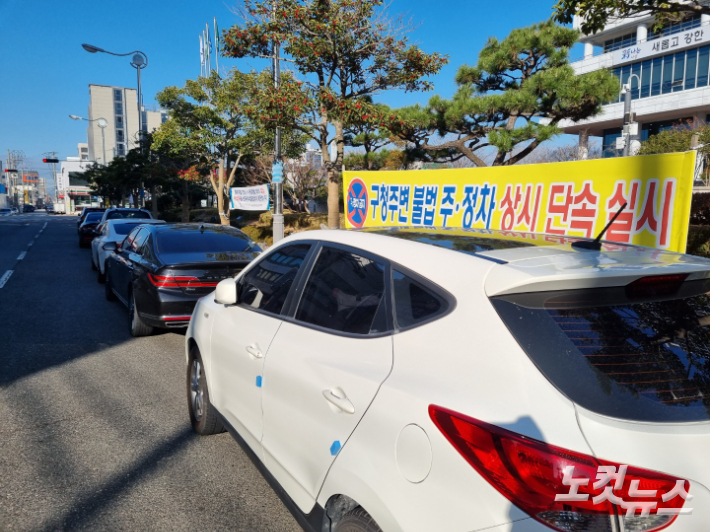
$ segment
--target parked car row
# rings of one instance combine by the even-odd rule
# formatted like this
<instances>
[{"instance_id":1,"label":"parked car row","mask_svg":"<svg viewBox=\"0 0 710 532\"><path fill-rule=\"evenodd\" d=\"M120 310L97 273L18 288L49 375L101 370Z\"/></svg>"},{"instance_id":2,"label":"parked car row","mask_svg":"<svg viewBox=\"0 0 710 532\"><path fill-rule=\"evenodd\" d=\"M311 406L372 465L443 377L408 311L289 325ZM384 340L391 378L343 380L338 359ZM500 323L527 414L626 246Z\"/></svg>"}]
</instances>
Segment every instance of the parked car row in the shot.
<instances>
[{"instance_id":1,"label":"parked car row","mask_svg":"<svg viewBox=\"0 0 710 532\"><path fill-rule=\"evenodd\" d=\"M91 247L90 265L97 273L97 282L105 284L106 300L119 300L128 308L131 335L136 336L150 335L155 328L184 328L189 323L195 303L201 297L212 291L219 281L237 274L262 251L247 235L235 228L203 224L168 224L161 220L154 220L149 212L141 209L104 209L93 208L84 210L80 218L78 230L80 247Z\"/></svg>"},{"instance_id":2,"label":"parked car row","mask_svg":"<svg viewBox=\"0 0 710 532\"><path fill-rule=\"evenodd\" d=\"M143 337L157 327L187 327L185 342L187 406L193 430L204 436L228 430L255 461L304 529L321 532L498 531L530 532L705 531L710 518L710 469L704 455L710 440L710 260L633 246L554 236L490 231L405 228L353 231L317 231L295 234L263 253L244 233L229 227L110 217L105 211L99 235L92 242L91 260L110 300L118 299L128 308L131 334Z\"/></svg>"}]
</instances>

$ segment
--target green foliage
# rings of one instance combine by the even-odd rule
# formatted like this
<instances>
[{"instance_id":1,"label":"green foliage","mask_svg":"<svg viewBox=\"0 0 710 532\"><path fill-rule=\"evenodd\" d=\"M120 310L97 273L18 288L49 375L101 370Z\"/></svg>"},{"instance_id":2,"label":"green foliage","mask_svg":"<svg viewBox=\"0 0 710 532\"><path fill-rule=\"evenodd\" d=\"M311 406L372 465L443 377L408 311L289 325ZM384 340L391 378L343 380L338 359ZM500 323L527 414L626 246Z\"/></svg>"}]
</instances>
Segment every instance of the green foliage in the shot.
<instances>
[{"instance_id":1,"label":"green foliage","mask_svg":"<svg viewBox=\"0 0 710 532\"><path fill-rule=\"evenodd\" d=\"M710 126L704 126L694 130L680 127L663 131L655 135L649 137L646 141L642 142L638 155L647 155L687 151L691 149L691 138L694 134L698 134L700 147L698 151L701 155L707 157L710 153Z\"/></svg>"},{"instance_id":2,"label":"green foliage","mask_svg":"<svg viewBox=\"0 0 710 532\"><path fill-rule=\"evenodd\" d=\"M389 150L383 148L376 152L369 153L357 152L351 152L346 155L344 159L344 165L347 170L400 170L405 161L404 153L400 150Z\"/></svg>"},{"instance_id":3,"label":"green foliage","mask_svg":"<svg viewBox=\"0 0 710 532\"><path fill-rule=\"evenodd\" d=\"M398 120L390 127L391 133L408 142L408 157L432 161L453 161L465 157L478 166L487 166L482 154L495 152L493 165L510 165L518 162L533 151L541 143L561 133L557 125L562 119L581 120L599 112L602 104L618 92L618 80L605 70L577 76L568 62L569 49L577 40L579 32L548 21L514 30L502 42L492 37L481 52L476 66L463 65L455 76L459 89L450 100L434 96L426 107L417 105L397 110Z\"/></svg>"},{"instance_id":4,"label":"green foliage","mask_svg":"<svg viewBox=\"0 0 710 532\"><path fill-rule=\"evenodd\" d=\"M643 14L652 14L656 16L657 27L669 22L677 21L690 14L710 14L710 6L700 0L673 1L665 0L559 0L554 6L555 13L554 18L559 22L565 24L571 23L575 15L581 17L581 29L586 34L591 34L604 28L610 18L624 18L636 16Z\"/></svg>"},{"instance_id":5,"label":"green foliage","mask_svg":"<svg viewBox=\"0 0 710 532\"><path fill-rule=\"evenodd\" d=\"M283 47L284 59L292 64L301 81L285 79L277 90L267 83L261 84L259 101L251 113L266 128L282 127L286 130L296 130L313 138L325 154L323 163L329 174L328 200L330 227L338 227L337 214L339 171L344 155L346 128L359 124L372 128L388 126L397 119L396 115L385 113L367 98L383 90L398 89L407 91L430 90L433 86L426 78L439 72L448 59L436 53L428 54L416 46L409 44L405 35L411 28L403 23L386 20L382 0L281 0L277 3L266 0L245 0L244 5L245 22L224 32L221 38L226 56L238 58L247 57L272 57L272 42L277 42ZM334 139L337 149L337 157L331 161L327 148Z\"/></svg>"}]
</instances>

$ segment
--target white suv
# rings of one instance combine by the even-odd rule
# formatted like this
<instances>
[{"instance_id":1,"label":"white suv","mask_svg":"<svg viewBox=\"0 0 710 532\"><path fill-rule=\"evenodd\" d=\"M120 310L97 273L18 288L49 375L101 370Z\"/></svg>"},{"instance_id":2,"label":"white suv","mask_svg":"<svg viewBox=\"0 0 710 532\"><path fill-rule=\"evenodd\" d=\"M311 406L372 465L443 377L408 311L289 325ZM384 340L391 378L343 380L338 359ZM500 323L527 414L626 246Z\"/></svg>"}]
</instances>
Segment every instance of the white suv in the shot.
<instances>
[{"instance_id":1,"label":"white suv","mask_svg":"<svg viewBox=\"0 0 710 532\"><path fill-rule=\"evenodd\" d=\"M710 261L681 254L605 242L599 251L559 236L469 230L428 230L417 228L364 231L317 231L290 236L252 263L235 279L221 281L213 295L203 297L195 308L186 337L187 395L192 426L201 435L229 430L287 496L283 498L304 528L320 531L412 531L569 532L656 531L667 527L672 532L707 531L710 521L710 281Z\"/></svg>"}]
</instances>

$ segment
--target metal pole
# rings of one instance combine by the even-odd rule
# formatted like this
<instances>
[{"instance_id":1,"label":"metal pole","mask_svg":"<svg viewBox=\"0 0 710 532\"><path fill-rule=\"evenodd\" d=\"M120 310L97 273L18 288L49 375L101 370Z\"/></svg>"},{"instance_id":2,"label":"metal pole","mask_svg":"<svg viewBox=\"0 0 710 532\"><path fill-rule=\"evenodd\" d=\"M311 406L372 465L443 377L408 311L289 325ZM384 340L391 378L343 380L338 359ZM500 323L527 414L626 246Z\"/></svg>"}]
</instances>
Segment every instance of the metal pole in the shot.
<instances>
[{"instance_id":1,"label":"metal pole","mask_svg":"<svg viewBox=\"0 0 710 532\"><path fill-rule=\"evenodd\" d=\"M273 182L274 204L273 227L273 242L274 244L284 238L283 194L283 168L281 180ZM280 45L277 41L273 41L273 74L274 88L278 90L280 87L280 63L279 59ZM275 150L274 165L281 165L282 169L281 132L280 127L276 127L275 132ZM273 14L276 15L276 6L274 2Z\"/></svg>"},{"instance_id":2,"label":"metal pole","mask_svg":"<svg viewBox=\"0 0 710 532\"><path fill-rule=\"evenodd\" d=\"M138 136L139 148L142 154L143 150L142 140L143 132L142 109L141 103L142 99L141 84L141 68L140 64L136 66L137 72L137 84L138 112L138 121L139 129ZM145 192L144 183L145 182L141 181L141 191L143 191L142 195L139 194L140 198L140 205L142 208L145 207Z\"/></svg>"},{"instance_id":3,"label":"metal pole","mask_svg":"<svg viewBox=\"0 0 710 532\"><path fill-rule=\"evenodd\" d=\"M625 87L624 101L623 132L625 136L625 142L623 152L623 156L625 157L629 156L631 139L630 133L631 113L631 84L630 82Z\"/></svg>"},{"instance_id":4,"label":"metal pole","mask_svg":"<svg viewBox=\"0 0 710 532\"><path fill-rule=\"evenodd\" d=\"M102 135L102 146L103 160L102 162L103 166L107 166L106 159L105 136L105 127L100 127Z\"/></svg>"}]
</instances>

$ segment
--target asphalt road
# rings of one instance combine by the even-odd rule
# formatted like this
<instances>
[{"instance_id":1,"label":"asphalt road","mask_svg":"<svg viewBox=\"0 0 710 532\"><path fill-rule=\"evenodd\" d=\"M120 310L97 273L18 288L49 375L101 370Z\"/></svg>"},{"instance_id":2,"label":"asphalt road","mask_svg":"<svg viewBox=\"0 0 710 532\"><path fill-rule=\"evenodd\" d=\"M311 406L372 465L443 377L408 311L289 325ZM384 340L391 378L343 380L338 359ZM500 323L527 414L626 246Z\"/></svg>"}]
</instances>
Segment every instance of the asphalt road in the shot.
<instances>
[{"instance_id":1,"label":"asphalt road","mask_svg":"<svg viewBox=\"0 0 710 532\"><path fill-rule=\"evenodd\" d=\"M0 220L0 421L0 531L84 530L170 530L297 531L299 526L235 441L227 433L203 438L193 433L188 420L185 384L184 334L169 331L149 338L133 339L128 332L127 310L118 302L108 302L90 267L90 251L78 247L75 217L35 213Z\"/></svg>"}]
</instances>

